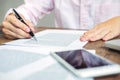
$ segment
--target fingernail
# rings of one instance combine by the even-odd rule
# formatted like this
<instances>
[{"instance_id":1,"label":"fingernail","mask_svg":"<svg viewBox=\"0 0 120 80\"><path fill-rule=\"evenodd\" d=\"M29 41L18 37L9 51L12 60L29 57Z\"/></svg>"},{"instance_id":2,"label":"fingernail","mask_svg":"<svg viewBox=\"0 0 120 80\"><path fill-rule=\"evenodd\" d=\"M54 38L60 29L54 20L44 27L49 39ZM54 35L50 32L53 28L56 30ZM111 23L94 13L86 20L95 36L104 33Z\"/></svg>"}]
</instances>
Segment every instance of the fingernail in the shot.
<instances>
[{"instance_id":1,"label":"fingernail","mask_svg":"<svg viewBox=\"0 0 120 80\"><path fill-rule=\"evenodd\" d=\"M81 38L81 41L86 41L86 39L85 38Z\"/></svg>"},{"instance_id":2,"label":"fingernail","mask_svg":"<svg viewBox=\"0 0 120 80\"><path fill-rule=\"evenodd\" d=\"M30 32L30 29L28 28L26 28L25 31Z\"/></svg>"}]
</instances>

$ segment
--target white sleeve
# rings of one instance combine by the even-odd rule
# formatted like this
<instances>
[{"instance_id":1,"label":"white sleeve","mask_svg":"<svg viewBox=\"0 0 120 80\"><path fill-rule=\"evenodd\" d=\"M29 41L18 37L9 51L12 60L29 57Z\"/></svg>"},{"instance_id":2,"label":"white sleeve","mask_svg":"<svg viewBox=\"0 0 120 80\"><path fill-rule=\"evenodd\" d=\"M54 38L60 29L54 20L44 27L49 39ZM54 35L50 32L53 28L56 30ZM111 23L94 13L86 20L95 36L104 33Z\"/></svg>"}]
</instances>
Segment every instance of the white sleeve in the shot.
<instances>
[{"instance_id":1,"label":"white sleeve","mask_svg":"<svg viewBox=\"0 0 120 80\"><path fill-rule=\"evenodd\" d=\"M54 0L24 0L24 4L15 9L19 12L18 13L22 14L25 18L29 20L35 25L37 24L38 20L42 18L42 16L43 18L45 14L49 14L54 8ZM6 16L12 12L12 8L10 9L9 9L6 15Z\"/></svg>"}]
</instances>

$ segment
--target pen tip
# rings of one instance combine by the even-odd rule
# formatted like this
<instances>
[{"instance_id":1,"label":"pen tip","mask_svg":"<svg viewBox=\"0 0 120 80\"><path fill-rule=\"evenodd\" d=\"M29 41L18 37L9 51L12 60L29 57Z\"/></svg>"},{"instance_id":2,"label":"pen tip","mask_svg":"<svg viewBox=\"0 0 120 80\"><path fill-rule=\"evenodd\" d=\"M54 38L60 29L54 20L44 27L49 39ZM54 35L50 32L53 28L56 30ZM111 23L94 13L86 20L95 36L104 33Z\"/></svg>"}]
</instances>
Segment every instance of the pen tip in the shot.
<instances>
[{"instance_id":1,"label":"pen tip","mask_svg":"<svg viewBox=\"0 0 120 80\"><path fill-rule=\"evenodd\" d=\"M38 41L36 37L34 35L34 40L37 41Z\"/></svg>"}]
</instances>

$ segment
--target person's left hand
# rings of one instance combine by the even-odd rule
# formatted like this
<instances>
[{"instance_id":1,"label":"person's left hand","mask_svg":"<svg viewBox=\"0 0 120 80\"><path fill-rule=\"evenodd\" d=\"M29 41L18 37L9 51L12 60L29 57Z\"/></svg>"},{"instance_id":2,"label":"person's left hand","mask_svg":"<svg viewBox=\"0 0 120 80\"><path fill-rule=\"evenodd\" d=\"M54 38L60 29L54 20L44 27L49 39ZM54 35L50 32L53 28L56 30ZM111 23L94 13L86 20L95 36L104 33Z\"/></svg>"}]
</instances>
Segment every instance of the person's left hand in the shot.
<instances>
[{"instance_id":1,"label":"person's left hand","mask_svg":"<svg viewBox=\"0 0 120 80\"><path fill-rule=\"evenodd\" d=\"M105 41L113 38L119 35L120 35L120 16L116 17L115 17L107 21L100 24L99 24L92 29L84 33L80 38L81 41L95 41L100 39L105 40Z\"/></svg>"}]
</instances>

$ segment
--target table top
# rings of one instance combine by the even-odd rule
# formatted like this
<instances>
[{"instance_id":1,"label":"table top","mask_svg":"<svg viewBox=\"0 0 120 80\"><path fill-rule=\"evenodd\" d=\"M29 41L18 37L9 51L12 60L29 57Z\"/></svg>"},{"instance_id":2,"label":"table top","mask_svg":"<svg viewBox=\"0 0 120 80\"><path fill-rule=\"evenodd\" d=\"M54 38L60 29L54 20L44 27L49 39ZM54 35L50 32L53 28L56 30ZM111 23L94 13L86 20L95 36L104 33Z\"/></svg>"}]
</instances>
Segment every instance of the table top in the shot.
<instances>
[{"instance_id":1,"label":"table top","mask_svg":"<svg viewBox=\"0 0 120 80\"><path fill-rule=\"evenodd\" d=\"M116 50L109 49L105 47L104 46L104 41L101 40L97 40L99 41L89 42L84 46L84 48L93 50L97 50L96 51L97 54L110 60L119 64L120 64L120 52L118 51L114 51ZM116 75L114 75L102 77L95 78L95 80L120 80L120 74ZM10 41L11 41L13 40L9 40L5 38L4 37L2 33L0 35L0 44ZM41 31L49 28L42 27L38 27L40 28L36 28L36 32ZM120 38L120 36L119 36L116 38Z\"/></svg>"}]
</instances>

